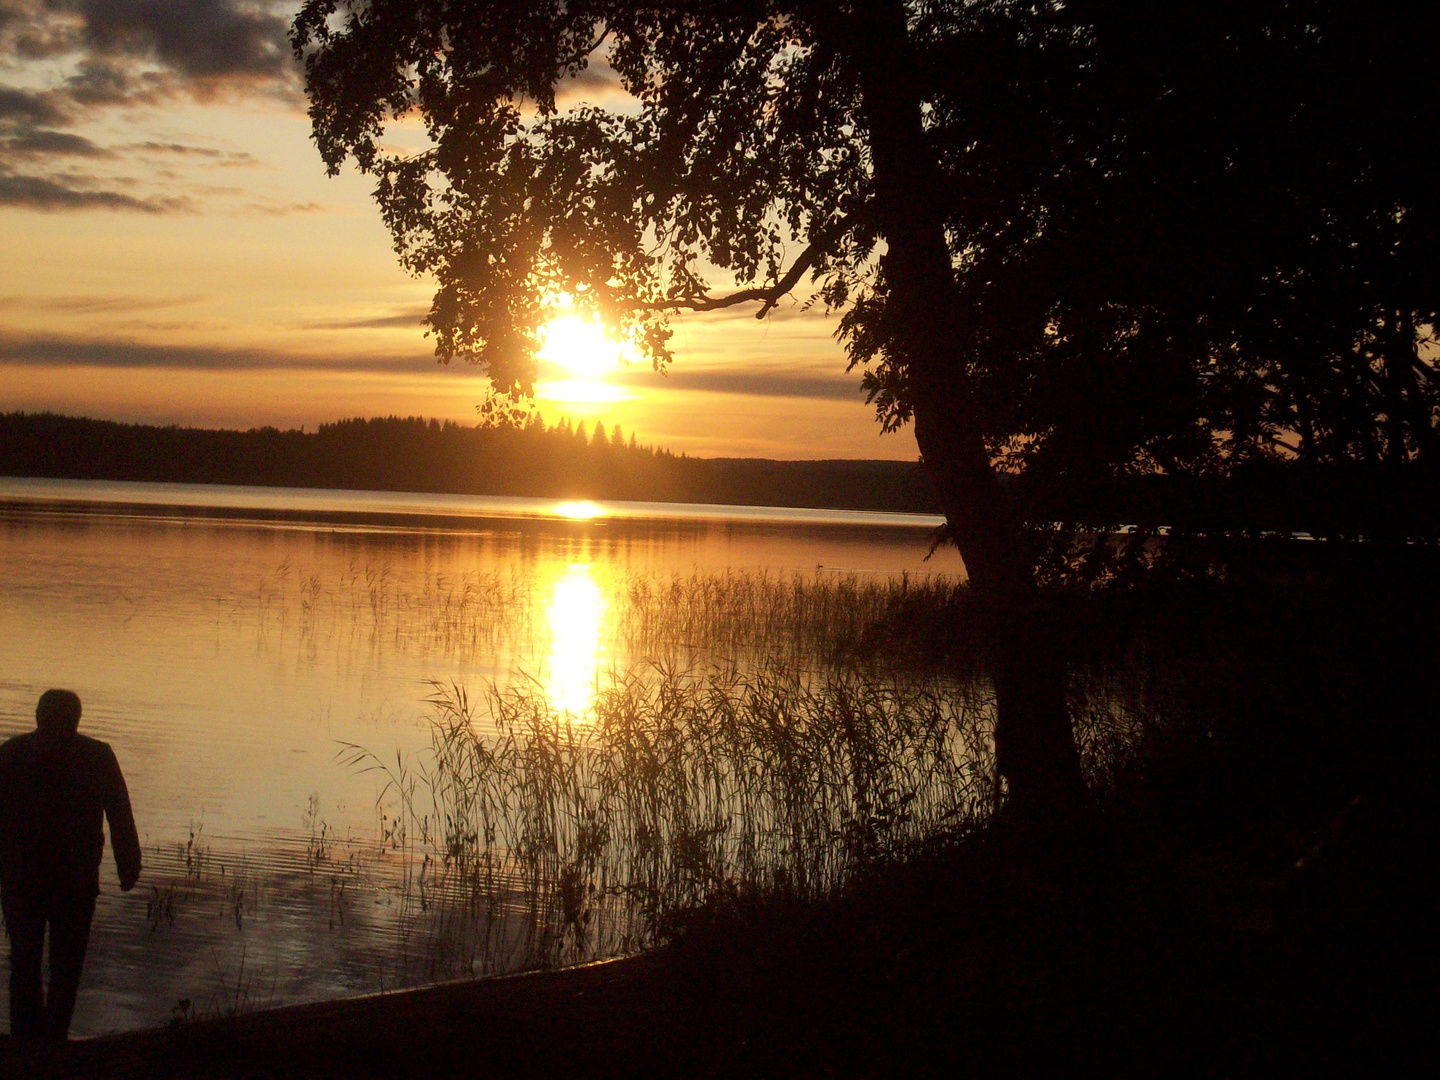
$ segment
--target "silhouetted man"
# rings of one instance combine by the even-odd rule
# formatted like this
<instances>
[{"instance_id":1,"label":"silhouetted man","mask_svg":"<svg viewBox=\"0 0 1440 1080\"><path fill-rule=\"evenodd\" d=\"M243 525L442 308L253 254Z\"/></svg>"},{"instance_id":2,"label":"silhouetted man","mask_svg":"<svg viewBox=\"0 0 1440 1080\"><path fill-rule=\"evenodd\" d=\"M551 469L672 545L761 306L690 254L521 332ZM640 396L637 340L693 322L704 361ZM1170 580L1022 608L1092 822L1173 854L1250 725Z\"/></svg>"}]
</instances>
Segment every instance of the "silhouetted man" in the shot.
<instances>
[{"instance_id":1,"label":"silhouetted man","mask_svg":"<svg viewBox=\"0 0 1440 1080\"><path fill-rule=\"evenodd\" d=\"M121 890L133 888L141 867L140 850L128 794L117 760L108 744L77 734L82 704L72 691L52 689L41 695L36 711L37 729L0 744L0 894L10 945L11 1036L65 1040L68 1034L99 886L99 870L104 848L102 816L108 819ZM49 992L42 991L41 966L47 923L49 930Z\"/></svg>"}]
</instances>

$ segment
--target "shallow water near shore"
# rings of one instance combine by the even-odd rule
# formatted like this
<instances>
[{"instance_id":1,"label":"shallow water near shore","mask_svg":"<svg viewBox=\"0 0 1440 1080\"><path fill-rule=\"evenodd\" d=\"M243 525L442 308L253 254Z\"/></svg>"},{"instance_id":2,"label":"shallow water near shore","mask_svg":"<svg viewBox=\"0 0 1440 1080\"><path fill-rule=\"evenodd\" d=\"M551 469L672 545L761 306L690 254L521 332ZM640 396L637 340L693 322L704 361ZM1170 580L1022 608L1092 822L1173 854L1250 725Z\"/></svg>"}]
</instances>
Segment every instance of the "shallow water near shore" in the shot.
<instances>
[{"instance_id":1,"label":"shallow water near shore","mask_svg":"<svg viewBox=\"0 0 1440 1080\"><path fill-rule=\"evenodd\" d=\"M964 575L953 552L925 561L935 520L914 517L768 508L664 507L395 494L2 479L0 485L4 575L0 575L0 736L29 729L38 693L51 686L73 687L86 703L82 730L114 745L128 779L148 866L136 891L119 895L108 858L74 1033L80 1036L163 1024L171 1018L368 992L440 977L432 945L415 940L410 854L395 844L395 804L377 800L387 778L344 759L344 746L365 748L402 771L432 744L432 687L516 686L540 695L568 722L584 725L597 689L650 661L699 665L742 662L731 645L676 617L674 599L710 595L726 574L755 596L753 582L868 582ZM492 933L484 962L510 968L527 963L520 887L501 880L488 896L518 916ZM654 628L624 624L663 593L670 619Z\"/></svg>"}]
</instances>

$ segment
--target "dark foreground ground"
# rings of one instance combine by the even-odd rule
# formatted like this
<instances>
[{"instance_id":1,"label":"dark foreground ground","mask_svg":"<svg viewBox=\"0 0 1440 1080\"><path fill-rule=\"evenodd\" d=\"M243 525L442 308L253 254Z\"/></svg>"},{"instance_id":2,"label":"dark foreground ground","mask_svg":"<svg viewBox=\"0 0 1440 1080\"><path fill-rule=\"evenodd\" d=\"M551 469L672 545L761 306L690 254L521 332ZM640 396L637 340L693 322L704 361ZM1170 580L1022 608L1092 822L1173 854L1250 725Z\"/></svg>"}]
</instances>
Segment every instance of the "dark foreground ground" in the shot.
<instances>
[{"instance_id":1,"label":"dark foreground ground","mask_svg":"<svg viewBox=\"0 0 1440 1080\"><path fill-rule=\"evenodd\" d=\"M1402 808L1362 798L1302 835L1257 833L1134 859L1135 839L1104 823L1073 839L1067 857L994 833L888 872L825 908L729 903L661 954L574 969L294 1008L70 1045L55 1053L11 1047L0 1053L0 1073L17 1077L689 1076L1431 1075L1437 1029L1433 875L1414 846L1422 834L1394 818Z\"/></svg>"},{"instance_id":2,"label":"dark foreground ground","mask_svg":"<svg viewBox=\"0 0 1440 1080\"><path fill-rule=\"evenodd\" d=\"M880 861L841 896L822 905L735 895L688 919L671 946L650 956L570 970L302 1007L70 1045L54 1053L0 1045L3 1077L464 1077L1386 1076L1433 1075L1437 1058L1436 866L1437 674L1435 612L1440 606L1440 575L1405 564L1402 574L1265 575L1261 587L1218 594L1206 585L1098 613L1096 626L1131 626L1121 646L1151 654L1138 668L1145 696L1167 697L1173 722L1144 736L1078 820L1021 832L1005 824Z\"/></svg>"}]
</instances>

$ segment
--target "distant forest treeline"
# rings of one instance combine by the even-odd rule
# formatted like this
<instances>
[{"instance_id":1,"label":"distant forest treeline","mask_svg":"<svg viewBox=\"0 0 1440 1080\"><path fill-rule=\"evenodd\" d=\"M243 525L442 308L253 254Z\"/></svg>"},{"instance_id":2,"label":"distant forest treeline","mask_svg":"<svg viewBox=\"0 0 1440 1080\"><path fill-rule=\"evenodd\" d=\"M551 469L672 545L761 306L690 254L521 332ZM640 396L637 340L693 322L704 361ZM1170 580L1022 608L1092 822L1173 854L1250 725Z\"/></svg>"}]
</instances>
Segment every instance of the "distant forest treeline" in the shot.
<instances>
[{"instance_id":1,"label":"distant forest treeline","mask_svg":"<svg viewBox=\"0 0 1440 1080\"><path fill-rule=\"evenodd\" d=\"M616 428L542 424L537 418L522 426L492 427L401 417L342 420L310 432L266 427L244 431L134 425L41 413L0 413L0 474L14 476L282 486L569 498L696 502L937 513L939 503L918 463L871 460L785 461L761 459L693 458L642 445Z\"/></svg>"}]
</instances>

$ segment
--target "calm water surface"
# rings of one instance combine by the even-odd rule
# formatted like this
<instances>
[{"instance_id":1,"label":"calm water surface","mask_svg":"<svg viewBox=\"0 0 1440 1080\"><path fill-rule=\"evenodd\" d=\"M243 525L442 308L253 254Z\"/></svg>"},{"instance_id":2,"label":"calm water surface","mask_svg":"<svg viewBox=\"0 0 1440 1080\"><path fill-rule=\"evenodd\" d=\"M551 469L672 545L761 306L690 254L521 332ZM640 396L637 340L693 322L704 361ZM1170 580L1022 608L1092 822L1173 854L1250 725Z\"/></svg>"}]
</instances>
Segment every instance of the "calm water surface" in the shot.
<instances>
[{"instance_id":1,"label":"calm water surface","mask_svg":"<svg viewBox=\"0 0 1440 1080\"><path fill-rule=\"evenodd\" d=\"M118 894L109 860L74 1033L82 1035L162 1024L175 1013L223 1010L379 990L398 981L392 891L385 888L376 800L381 780L336 762L341 744L357 744L402 761L430 743L425 699L433 681L470 686L521 679L539 682L555 705L581 717L598 681L646 658L627 655L614 622L633 583L739 570L779 575L964 573L953 552L925 561L936 519L908 515L633 503L575 503L436 495L0 478L4 573L0 575L0 738L33 727L34 701L50 685L75 688L86 705L81 729L114 745L129 782L148 867L134 893Z\"/></svg>"}]
</instances>

